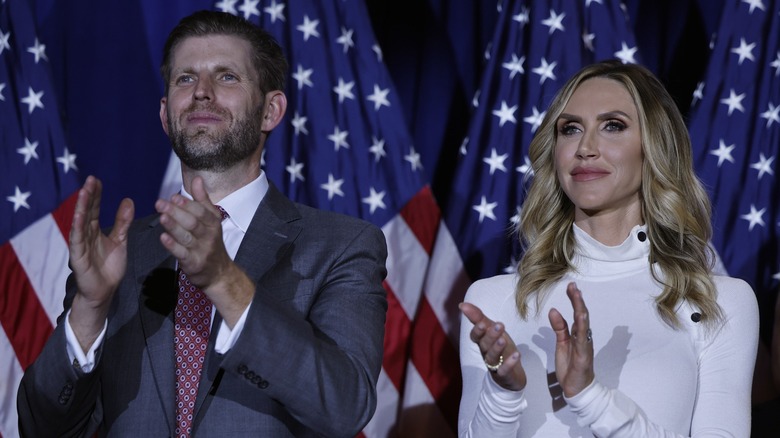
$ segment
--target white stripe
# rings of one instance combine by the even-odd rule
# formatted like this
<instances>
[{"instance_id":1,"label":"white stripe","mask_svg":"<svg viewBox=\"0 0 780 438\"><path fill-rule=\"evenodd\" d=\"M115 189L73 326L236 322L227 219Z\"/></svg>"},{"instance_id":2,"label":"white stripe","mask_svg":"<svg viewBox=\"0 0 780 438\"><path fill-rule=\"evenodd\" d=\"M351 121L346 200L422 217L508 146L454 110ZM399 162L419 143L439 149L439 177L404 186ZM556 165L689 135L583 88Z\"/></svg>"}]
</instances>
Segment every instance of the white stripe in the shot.
<instances>
[{"instance_id":1,"label":"white stripe","mask_svg":"<svg viewBox=\"0 0 780 438\"><path fill-rule=\"evenodd\" d=\"M382 369L377 382L377 407L373 417L363 430L364 435L368 438L384 438L390 436L391 429L395 426L397 418L399 397L397 390L392 382L383 369Z\"/></svg>"},{"instance_id":2,"label":"white stripe","mask_svg":"<svg viewBox=\"0 0 780 438\"><path fill-rule=\"evenodd\" d=\"M398 436L434 436L438 438L444 438L455 437L454 433L435 402L426 385L413 363L409 362L406 377L406 385L403 396L403 407L397 428Z\"/></svg>"},{"instance_id":3,"label":"white stripe","mask_svg":"<svg viewBox=\"0 0 780 438\"><path fill-rule=\"evenodd\" d=\"M4 438L15 438L19 437L17 419L16 397L19 383L23 374L21 367L9 340L4 330L0 330L0 376L4 376L0 381L0 435Z\"/></svg>"},{"instance_id":4,"label":"white stripe","mask_svg":"<svg viewBox=\"0 0 780 438\"><path fill-rule=\"evenodd\" d=\"M388 256L386 265L388 270L387 281L410 320L415 314L421 298L424 279L429 261L427 253L401 215L399 213L382 228L386 238L388 250Z\"/></svg>"},{"instance_id":5,"label":"white stripe","mask_svg":"<svg viewBox=\"0 0 780 438\"><path fill-rule=\"evenodd\" d=\"M68 265L68 247L66 241L53 217L49 214L43 217L12 238L10 242L26 274L53 326L56 325L56 319L62 312L66 279L70 272Z\"/></svg>"},{"instance_id":6,"label":"white stripe","mask_svg":"<svg viewBox=\"0 0 780 438\"><path fill-rule=\"evenodd\" d=\"M459 314L457 304L461 302L470 283L468 275L465 271L458 249L443 220L440 224L431 259L425 285L426 298L437 317L442 328L454 346L458 345L459 330L458 326Z\"/></svg>"}]
</instances>

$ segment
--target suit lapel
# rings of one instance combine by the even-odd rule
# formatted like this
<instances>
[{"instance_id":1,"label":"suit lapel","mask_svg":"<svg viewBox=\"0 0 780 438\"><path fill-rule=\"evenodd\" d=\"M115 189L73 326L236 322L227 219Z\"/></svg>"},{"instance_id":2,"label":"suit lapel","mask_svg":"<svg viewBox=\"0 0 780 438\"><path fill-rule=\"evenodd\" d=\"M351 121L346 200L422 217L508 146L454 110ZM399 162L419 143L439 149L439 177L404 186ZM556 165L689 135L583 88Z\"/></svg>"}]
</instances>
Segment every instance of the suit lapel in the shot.
<instances>
[{"instance_id":1,"label":"suit lapel","mask_svg":"<svg viewBox=\"0 0 780 438\"><path fill-rule=\"evenodd\" d=\"M269 189L256 211L244 237L234 260L257 285L263 275L277 263L289 249L301 231L301 227L293 223L302 217L293 203L287 198L269 181ZM221 357L215 350L215 341L222 319L217 312L213 322L204 368L199 385L195 409L195 417L193 421L193 434L208 409L223 373L220 367Z\"/></svg>"},{"instance_id":2,"label":"suit lapel","mask_svg":"<svg viewBox=\"0 0 780 438\"><path fill-rule=\"evenodd\" d=\"M163 228L155 220L139 234L138 250L134 253L133 266L135 266L134 278L144 279L139 295L139 316L152 371L152 375L165 412L165 416L172 434L174 429L176 404L174 334L173 312L175 308L178 294L175 260L160 243L159 238Z\"/></svg>"}]
</instances>

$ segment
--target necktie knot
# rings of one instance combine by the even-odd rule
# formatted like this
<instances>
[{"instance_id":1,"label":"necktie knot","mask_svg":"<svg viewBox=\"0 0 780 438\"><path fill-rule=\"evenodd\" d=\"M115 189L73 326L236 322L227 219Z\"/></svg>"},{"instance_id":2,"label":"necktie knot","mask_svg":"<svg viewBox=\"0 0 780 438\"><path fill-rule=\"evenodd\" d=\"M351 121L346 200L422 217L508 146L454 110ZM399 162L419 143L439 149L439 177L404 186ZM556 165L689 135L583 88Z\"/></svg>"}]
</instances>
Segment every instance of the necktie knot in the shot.
<instances>
[{"instance_id":1,"label":"necktie knot","mask_svg":"<svg viewBox=\"0 0 780 438\"><path fill-rule=\"evenodd\" d=\"M226 210L219 205L215 205L220 212L222 216L222 220L224 221L226 219L230 217Z\"/></svg>"}]
</instances>

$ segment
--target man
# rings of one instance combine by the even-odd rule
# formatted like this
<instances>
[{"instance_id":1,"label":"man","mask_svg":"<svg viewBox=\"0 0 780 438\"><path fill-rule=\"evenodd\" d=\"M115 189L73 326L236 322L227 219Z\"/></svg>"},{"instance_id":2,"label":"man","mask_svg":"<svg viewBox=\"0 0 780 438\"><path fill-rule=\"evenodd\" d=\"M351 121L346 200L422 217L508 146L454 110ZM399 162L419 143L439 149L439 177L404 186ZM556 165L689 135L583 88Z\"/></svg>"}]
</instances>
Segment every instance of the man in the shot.
<instances>
[{"instance_id":1,"label":"man","mask_svg":"<svg viewBox=\"0 0 780 438\"><path fill-rule=\"evenodd\" d=\"M183 192L155 203L157 215L133 222L134 204L127 198L119 206L114 227L107 236L98 229L101 182L90 175L79 193L69 242L71 270L62 317L38 360L26 371L17 397L22 436L139 436L355 436L371 418L376 405L375 385L381 368L386 300L384 290L386 247L381 231L364 221L309 208L289 201L269 182L260 167L262 149L269 132L280 123L288 105L283 90L287 64L277 43L266 32L231 14L202 11L183 19L167 38L161 70L166 87L160 108L161 123L182 163Z\"/></svg>"}]
</instances>

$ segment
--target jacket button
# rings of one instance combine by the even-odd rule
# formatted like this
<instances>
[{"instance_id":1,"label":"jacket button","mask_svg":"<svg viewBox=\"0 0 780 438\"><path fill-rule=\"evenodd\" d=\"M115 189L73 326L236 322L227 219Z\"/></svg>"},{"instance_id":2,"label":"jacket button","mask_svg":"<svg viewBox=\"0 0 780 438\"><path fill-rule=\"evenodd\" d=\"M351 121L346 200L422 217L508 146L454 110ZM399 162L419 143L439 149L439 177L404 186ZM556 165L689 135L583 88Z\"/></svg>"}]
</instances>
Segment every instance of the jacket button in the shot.
<instances>
[{"instance_id":1,"label":"jacket button","mask_svg":"<svg viewBox=\"0 0 780 438\"><path fill-rule=\"evenodd\" d=\"M239 375L243 375L248 371L248 367L247 366L242 364L238 367L237 371Z\"/></svg>"},{"instance_id":2,"label":"jacket button","mask_svg":"<svg viewBox=\"0 0 780 438\"><path fill-rule=\"evenodd\" d=\"M269 385L268 381L262 380L256 385L261 389L266 389Z\"/></svg>"}]
</instances>

